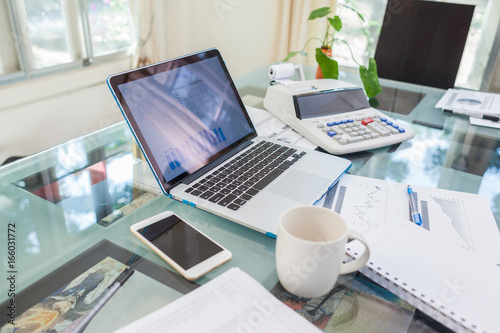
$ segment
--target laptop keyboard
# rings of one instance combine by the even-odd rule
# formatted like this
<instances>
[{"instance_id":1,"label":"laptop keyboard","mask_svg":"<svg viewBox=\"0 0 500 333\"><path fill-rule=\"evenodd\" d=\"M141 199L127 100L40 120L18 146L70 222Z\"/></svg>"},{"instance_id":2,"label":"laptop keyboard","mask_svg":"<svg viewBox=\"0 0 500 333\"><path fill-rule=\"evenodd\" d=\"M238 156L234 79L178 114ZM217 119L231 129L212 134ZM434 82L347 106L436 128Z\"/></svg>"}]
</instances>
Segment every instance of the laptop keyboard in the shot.
<instances>
[{"instance_id":1,"label":"laptop keyboard","mask_svg":"<svg viewBox=\"0 0 500 333\"><path fill-rule=\"evenodd\" d=\"M235 211L237 210L256 195L293 164L307 153L303 151L299 152L295 149L265 141L261 141L242 154L224 164L218 169L211 174L199 180L186 190L186 192Z\"/></svg>"}]
</instances>

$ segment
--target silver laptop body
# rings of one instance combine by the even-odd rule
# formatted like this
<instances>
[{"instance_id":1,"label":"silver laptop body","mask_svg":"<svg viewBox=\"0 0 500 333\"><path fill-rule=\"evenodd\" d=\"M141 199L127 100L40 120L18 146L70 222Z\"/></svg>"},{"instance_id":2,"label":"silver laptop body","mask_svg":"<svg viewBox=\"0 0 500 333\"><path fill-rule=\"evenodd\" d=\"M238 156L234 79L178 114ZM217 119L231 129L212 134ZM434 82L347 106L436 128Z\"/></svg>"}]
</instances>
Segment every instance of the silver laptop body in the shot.
<instances>
[{"instance_id":1,"label":"silver laptop body","mask_svg":"<svg viewBox=\"0 0 500 333\"><path fill-rule=\"evenodd\" d=\"M163 192L177 200L272 236L276 235L279 216L284 210L299 205L311 205L318 201L352 165L349 160L257 136L255 129L217 49L209 49L204 51L113 75L108 78L108 85L145 156Z\"/></svg>"}]
</instances>

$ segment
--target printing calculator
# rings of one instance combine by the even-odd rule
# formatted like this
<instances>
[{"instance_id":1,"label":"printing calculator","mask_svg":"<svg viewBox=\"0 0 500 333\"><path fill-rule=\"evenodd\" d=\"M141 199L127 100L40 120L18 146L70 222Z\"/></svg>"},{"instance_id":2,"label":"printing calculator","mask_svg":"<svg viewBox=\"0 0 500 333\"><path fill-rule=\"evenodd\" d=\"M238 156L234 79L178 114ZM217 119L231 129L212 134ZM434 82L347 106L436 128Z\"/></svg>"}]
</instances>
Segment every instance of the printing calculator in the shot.
<instances>
[{"instance_id":1,"label":"printing calculator","mask_svg":"<svg viewBox=\"0 0 500 333\"><path fill-rule=\"evenodd\" d=\"M414 132L386 115L370 106L363 89L349 83L332 79L323 79L319 80L293 81L286 84L272 85L267 90L263 106L274 115L295 130L331 154L339 155L377 148L399 143L414 137Z\"/></svg>"}]
</instances>

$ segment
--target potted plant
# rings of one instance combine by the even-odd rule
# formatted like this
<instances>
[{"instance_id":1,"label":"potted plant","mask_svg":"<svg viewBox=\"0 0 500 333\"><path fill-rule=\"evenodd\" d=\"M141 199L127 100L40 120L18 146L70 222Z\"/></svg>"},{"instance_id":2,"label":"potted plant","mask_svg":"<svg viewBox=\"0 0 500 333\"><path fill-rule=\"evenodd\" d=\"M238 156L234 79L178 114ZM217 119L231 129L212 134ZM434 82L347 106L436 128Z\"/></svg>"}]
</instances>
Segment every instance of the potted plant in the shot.
<instances>
[{"instance_id":1,"label":"potted plant","mask_svg":"<svg viewBox=\"0 0 500 333\"><path fill-rule=\"evenodd\" d=\"M372 106L376 107L378 103L374 97L382 91L378 78L376 60L370 56L368 67L362 65L357 62L348 43L343 40L335 39L335 33L341 30L342 26L342 22L339 16L327 17L331 12L331 7L322 7L311 12L308 20L313 20L326 17L327 30L323 39L315 37L309 39L304 46L303 50L290 52L282 61L286 61L298 54L308 56L304 50L308 43L314 40L318 41L322 44L315 49L315 58L318 64L318 70L322 75L323 78L329 78L338 79L339 71L338 62L331 58L331 52L334 42L340 42L346 44L350 50L352 59L359 67L359 73L363 86ZM355 12L364 23L364 18L358 11L351 7L344 4L339 5Z\"/></svg>"}]
</instances>

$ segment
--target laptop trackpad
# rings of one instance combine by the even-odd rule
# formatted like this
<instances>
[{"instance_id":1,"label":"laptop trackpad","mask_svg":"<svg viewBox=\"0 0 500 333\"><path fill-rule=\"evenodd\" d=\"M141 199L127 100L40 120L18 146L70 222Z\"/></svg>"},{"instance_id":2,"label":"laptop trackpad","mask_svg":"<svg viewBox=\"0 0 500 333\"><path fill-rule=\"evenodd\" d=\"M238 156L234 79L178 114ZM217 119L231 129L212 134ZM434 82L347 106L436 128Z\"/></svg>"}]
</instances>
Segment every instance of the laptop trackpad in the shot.
<instances>
[{"instance_id":1,"label":"laptop trackpad","mask_svg":"<svg viewBox=\"0 0 500 333\"><path fill-rule=\"evenodd\" d=\"M307 204L327 186L330 180L296 170L292 170L279 181L269 189L270 192L302 203Z\"/></svg>"}]
</instances>

